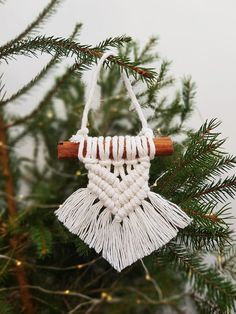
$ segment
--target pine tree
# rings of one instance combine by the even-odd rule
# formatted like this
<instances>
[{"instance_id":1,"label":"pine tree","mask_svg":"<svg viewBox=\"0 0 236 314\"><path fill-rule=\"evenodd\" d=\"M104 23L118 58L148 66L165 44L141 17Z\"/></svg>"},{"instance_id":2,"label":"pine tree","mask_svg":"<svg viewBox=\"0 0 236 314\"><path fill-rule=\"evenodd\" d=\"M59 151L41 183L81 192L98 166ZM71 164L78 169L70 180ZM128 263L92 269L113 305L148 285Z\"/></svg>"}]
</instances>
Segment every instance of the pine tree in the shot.
<instances>
[{"instance_id":1,"label":"pine tree","mask_svg":"<svg viewBox=\"0 0 236 314\"><path fill-rule=\"evenodd\" d=\"M80 24L76 25L69 38L59 38L37 35L39 29L55 11L60 1L52 0L32 23L15 38L0 47L0 62L8 62L20 55L34 57L43 52L51 54L51 60L34 78L12 95L6 96L7 86L3 86L4 75L1 76L0 97L0 208L0 301L1 313L144 313L233 313L235 309L236 288L235 283L235 269L236 253L231 224L231 210L228 199L234 196L236 188L236 178L229 172L234 168L236 159L223 150L224 141L217 129L219 122L215 119L205 122L197 132L187 127L187 121L194 108L195 85L189 77L183 79L181 90L177 91L173 98L167 96L166 88L174 86L174 79L169 74L169 62L160 58L156 52L157 38L150 38L143 48L126 36L108 38L94 47L79 43ZM152 162L150 181L151 188L176 203L193 219L193 223L185 229L180 231L177 237L160 250L129 267L119 274L77 237L69 233L55 218L54 211L73 191L87 184L86 171L78 161L57 161L56 142L67 139L78 129L85 100L85 86L81 75L101 58L101 54L111 47L117 48L117 56L109 58L102 71L99 83L101 87L102 110L91 113L89 122L92 135L120 134L125 133L136 134L140 126L135 114L128 112L130 103L123 85L119 83L120 71L124 69L131 78L141 104L148 115L150 124L156 132L176 138L174 155L170 157L158 157ZM43 96L33 111L22 117L6 111L8 104L13 104L28 96L41 81L50 75L51 71L68 56L74 57L74 64L64 70L63 74L56 78L53 85ZM15 148L23 145L29 140L32 146L32 155L23 158ZM150 66L153 62L159 64L156 72ZM17 128L18 132L11 132Z\"/></svg>"}]
</instances>

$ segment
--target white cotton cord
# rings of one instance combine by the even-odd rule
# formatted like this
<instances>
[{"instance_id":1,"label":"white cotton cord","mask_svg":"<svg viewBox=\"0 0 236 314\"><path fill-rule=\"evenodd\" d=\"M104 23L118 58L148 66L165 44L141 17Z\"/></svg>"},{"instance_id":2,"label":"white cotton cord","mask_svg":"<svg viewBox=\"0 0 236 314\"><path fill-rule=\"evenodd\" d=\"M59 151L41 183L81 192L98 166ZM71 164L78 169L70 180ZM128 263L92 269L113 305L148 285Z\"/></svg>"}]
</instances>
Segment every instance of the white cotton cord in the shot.
<instances>
[{"instance_id":1,"label":"white cotton cord","mask_svg":"<svg viewBox=\"0 0 236 314\"><path fill-rule=\"evenodd\" d=\"M132 88L131 82L130 81L125 72L124 70L121 74L123 80L134 107L136 110L142 125L142 129L146 129L148 128L146 119L145 118L140 105Z\"/></svg>"},{"instance_id":2,"label":"white cotton cord","mask_svg":"<svg viewBox=\"0 0 236 314\"><path fill-rule=\"evenodd\" d=\"M114 164L114 163L118 162L119 159L118 154L118 137L116 136L115 135L112 139L112 152L113 158L114 162L113 160L113 166ZM117 176L119 175L119 171L118 171L117 167L114 167L114 175Z\"/></svg>"},{"instance_id":3,"label":"white cotton cord","mask_svg":"<svg viewBox=\"0 0 236 314\"><path fill-rule=\"evenodd\" d=\"M102 161L104 161L105 157L104 140L104 137L103 136L99 136L101 137L98 137L98 143L99 155L99 159Z\"/></svg>"},{"instance_id":4,"label":"white cotton cord","mask_svg":"<svg viewBox=\"0 0 236 314\"><path fill-rule=\"evenodd\" d=\"M124 149L125 137L123 136L119 136L118 139L118 151L119 161L118 170L121 178L123 179L125 176L126 175L124 169L123 164L124 166L124 161L123 157L124 153Z\"/></svg>"},{"instance_id":5,"label":"white cotton cord","mask_svg":"<svg viewBox=\"0 0 236 314\"><path fill-rule=\"evenodd\" d=\"M164 198L160 195L151 191L148 183L149 179L150 161L154 158L156 150L153 138L153 132L148 126L142 110L132 89L131 84L124 71L122 75L124 82L142 125L141 132L136 136L92 137L88 136L87 122L88 118L88 113L92 105L92 100L99 72L105 59L110 56L112 52L107 52L101 58L95 71L89 96L83 114L81 129L70 140L74 142L79 142L78 159L83 162L88 172L88 184L86 188L78 189L59 207L55 213L60 221L73 233L77 235L86 243L105 258L117 271L121 270L162 247L177 235L179 229L184 228L190 224L191 220L180 207ZM109 152L112 146L112 156ZM124 152L127 153L124 159Z\"/></svg>"},{"instance_id":6,"label":"white cotton cord","mask_svg":"<svg viewBox=\"0 0 236 314\"><path fill-rule=\"evenodd\" d=\"M137 161L137 160L136 158L138 153L137 150L136 137L132 136L131 139L131 158L133 161Z\"/></svg>"},{"instance_id":7,"label":"white cotton cord","mask_svg":"<svg viewBox=\"0 0 236 314\"><path fill-rule=\"evenodd\" d=\"M111 166L111 164L112 162L110 158L110 153L111 141L111 137L109 136L108 135L105 139L105 160L104 165L110 172Z\"/></svg>"},{"instance_id":8,"label":"white cotton cord","mask_svg":"<svg viewBox=\"0 0 236 314\"><path fill-rule=\"evenodd\" d=\"M141 137L137 136L136 138L136 142L138 154L138 157L141 158L145 156L147 156L147 147L145 151L145 147L143 147L141 139Z\"/></svg>"},{"instance_id":9,"label":"white cotton cord","mask_svg":"<svg viewBox=\"0 0 236 314\"><path fill-rule=\"evenodd\" d=\"M82 139L87 137L89 132L88 128L86 127L84 128L82 130L82 128L78 130L76 134L71 136L72 137L68 140L71 142L78 143L80 143Z\"/></svg>"},{"instance_id":10,"label":"white cotton cord","mask_svg":"<svg viewBox=\"0 0 236 314\"><path fill-rule=\"evenodd\" d=\"M151 137L147 137L148 141L149 151L149 155L151 160L155 157L156 151L156 149L153 138Z\"/></svg>"},{"instance_id":11,"label":"white cotton cord","mask_svg":"<svg viewBox=\"0 0 236 314\"><path fill-rule=\"evenodd\" d=\"M89 110L91 109L91 105L93 100L95 91L97 86L98 77L104 61L110 56L114 55L115 54L111 51L107 51L109 52L105 52L100 59L97 65L97 67L93 75L90 92L86 103L85 106L82 118L81 129L82 129L86 128L87 124Z\"/></svg>"},{"instance_id":12,"label":"white cotton cord","mask_svg":"<svg viewBox=\"0 0 236 314\"><path fill-rule=\"evenodd\" d=\"M96 137L92 137L91 153L90 159L91 158L93 163L96 163L98 160L97 156L98 150L98 138Z\"/></svg>"},{"instance_id":13,"label":"white cotton cord","mask_svg":"<svg viewBox=\"0 0 236 314\"><path fill-rule=\"evenodd\" d=\"M83 161L86 162L88 160L88 162L90 158L91 160L92 154L91 156L92 144L92 138L90 137L89 136L86 140L87 147L86 148L86 154L85 158L88 159Z\"/></svg>"},{"instance_id":14,"label":"white cotton cord","mask_svg":"<svg viewBox=\"0 0 236 314\"><path fill-rule=\"evenodd\" d=\"M77 190L62 204L56 212L58 219L73 233L77 235L86 243L105 258L118 272L147 255L160 248L177 235L179 229L184 228L191 223L191 219L175 204L165 199L161 196L151 191L148 183L149 177L150 161L155 155L155 146L152 137L144 135L135 136L93 137L82 138L79 148L78 155L79 159L83 161L88 172L89 182L87 188ZM85 142L86 140L86 155L83 154ZM110 158L110 151L111 143L113 159ZM126 160L122 157L126 149ZM97 158L98 153L100 158Z\"/></svg>"},{"instance_id":15,"label":"white cotton cord","mask_svg":"<svg viewBox=\"0 0 236 314\"><path fill-rule=\"evenodd\" d=\"M84 157L83 154L85 141L84 137L82 137L79 145L78 154L78 159L81 161L83 161Z\"/></svg>"},{"instance_id":16,"label":"white cotton cord","mask_svg":"<svg viewBox=\"0 0 236 314\"><path fill-rule=\"evenodd\" d=\"M97 84L99 74L104 62L109 56L113 56L115 52L109 51L105 52L99 61L93 75L92 79L91 86L87 101L85 105L82 117L81 128L77 132L77 133L70 138L70 141L75 142L80 142L82 137L87 137L89 132L87 127L88 119L88 114L90 109L94 109L94 101L96 89L98 85ZM142 129L139 135L144 135L148 136L153 137L152 129L148 128L147 121L144 115L140 105L132 88L131 83L125 71L122 71L121 76L123 80L128 93L132 103L137 113L142 125ZM100 106L96 105L96 109Z\"/></svg>"},{"instance_id":17,"label":"white cotton cord","mask_svg":"<svg viewBox=\"0 0 236 314\"><path fill-rule=\"evenodd\" d=\"M81 127L77 132L77 133L70 138L71 143L72 142L80 142L82 136L87 137L89 132L89 131L87 127L88 119L88 115L89 111L94 103L93 100L95 96L96 88L98 87L97 83L99 74L103 64L103 62L110 56L115 54L111 51L107 51L109 52L104 53L100 59L97 65L96 69L93 74L91 85L87 101L85 105L82 117ZM96 104L96 110L99 106L100 102L100 99L98 104Z\"/></svg>"},{"instance_id":18,"label":"white cotton cord","mask_svg":"<svg viewBox=\"0 0 236 314\"><path fill-rule=\"evenodd\" d=\"M131 171L132 161L132 151L131 140L131 136L127 135L126 137L125 135L125 141L126 157L126 164L127 172L130 172Z\"/></svg>"}]
</instances>

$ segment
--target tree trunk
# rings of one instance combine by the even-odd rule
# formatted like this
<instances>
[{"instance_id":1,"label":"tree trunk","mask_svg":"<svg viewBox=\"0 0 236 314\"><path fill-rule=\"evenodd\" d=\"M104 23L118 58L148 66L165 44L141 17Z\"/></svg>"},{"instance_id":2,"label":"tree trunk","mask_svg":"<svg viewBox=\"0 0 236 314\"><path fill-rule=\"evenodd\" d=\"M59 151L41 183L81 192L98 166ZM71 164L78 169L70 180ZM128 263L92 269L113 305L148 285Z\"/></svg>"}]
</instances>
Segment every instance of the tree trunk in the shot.
<instances>
[{"instance_id":1,"label":"tree trunk","mask_svg":"<svg viewBox=\"0 0 236 314\"><path fill-rule=\"evenodd\" d=\"M4 127L4 121L2 112L0 110L0 169L2 173L4 180L4 189L6 205L7 210L9 219L16 225L17 223L17 210L15 198L14 187L13 179L10 166L10 159L8 147L7 142L7 138L6 131ZM24 267L22 252L18 250L18 236L13 236L10 240L10 245L14 253L15 258L21 262L15 266L15 271L19 287L22 304L24 312L28 314L34 314L33 307L30 291L27 286L28 285L26 273Z\"/></svg>"}]
</instances>

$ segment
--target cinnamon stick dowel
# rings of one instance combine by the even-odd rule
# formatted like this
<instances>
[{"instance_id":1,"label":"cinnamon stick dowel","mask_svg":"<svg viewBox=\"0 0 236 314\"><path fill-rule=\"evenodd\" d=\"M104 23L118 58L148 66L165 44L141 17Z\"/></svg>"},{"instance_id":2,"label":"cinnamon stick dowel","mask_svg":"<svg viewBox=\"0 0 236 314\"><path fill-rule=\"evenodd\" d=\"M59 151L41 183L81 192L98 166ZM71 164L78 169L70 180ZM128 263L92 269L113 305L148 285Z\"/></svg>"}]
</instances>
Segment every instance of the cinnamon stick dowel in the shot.
<instances>
[{"instance_id":1,"label":"cinnamon stick dowel","mask_svg":"<svg viewBox=\"0 0 236 314\"><path fill-rule=\"evenodd\" d=\"M59 142L57 147L58 149L58 159L76 158L77 160L78 156L78 153L79 143L75 143L67 141L62 141L64 142ZM170 137L157 137L154 139L154 143L156 148L156 155L159 156L164 156L171 155L173 152L173 143ZM110 154L110 158L112 158L112 145L111 143ZM86 153L86 142L85 144L84 151L84 156ZM126 158L126 151L124 151L124 155L123 158Z\"/></svg>"}]
</instances>

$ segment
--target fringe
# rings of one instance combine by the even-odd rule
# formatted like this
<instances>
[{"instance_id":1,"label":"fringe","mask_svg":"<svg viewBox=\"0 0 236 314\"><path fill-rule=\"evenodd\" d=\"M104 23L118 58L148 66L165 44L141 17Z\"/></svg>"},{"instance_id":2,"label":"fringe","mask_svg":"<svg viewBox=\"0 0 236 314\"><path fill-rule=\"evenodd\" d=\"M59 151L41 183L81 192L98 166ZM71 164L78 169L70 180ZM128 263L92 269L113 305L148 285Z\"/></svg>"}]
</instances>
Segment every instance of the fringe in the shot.
<instances>
[{"instance_id":1,"label":"fringe","mask_svg":"<svg viewBox=\"0 0 236 314\"><path fill-rule=\"evenodd\" d=\"M102 203L87 188L83 188L76 191L63 203L55 213L60 221L73 233L79 236L90 247L94 248L97 253L101 252L103 257L119 272L139 259L150 254L154 251L159 249L177 235L179 228L185 228L192 220L176 205L157 194L150 191L148 195L149 200L143 200L141 205L138 207L120 222L116 221L110 210L104 207Z\"/></svg>"}]
</instances>

